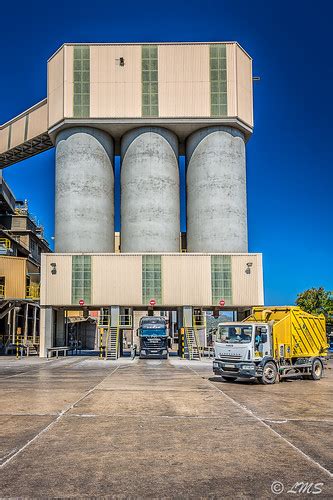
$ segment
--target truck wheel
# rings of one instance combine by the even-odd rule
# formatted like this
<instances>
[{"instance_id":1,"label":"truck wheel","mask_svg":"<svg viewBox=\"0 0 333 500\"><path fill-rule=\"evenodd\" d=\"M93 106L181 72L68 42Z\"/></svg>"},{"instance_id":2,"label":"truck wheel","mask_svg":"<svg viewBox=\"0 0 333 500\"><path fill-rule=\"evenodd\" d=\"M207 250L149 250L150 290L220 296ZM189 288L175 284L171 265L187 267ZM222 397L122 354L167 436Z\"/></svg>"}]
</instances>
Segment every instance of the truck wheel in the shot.
<instances>
[{"instance_id":1,"label":"truck wheel","mask_svg":"<svg viewBox=\"0 0 333 500\"><path fill-rule=\"evenodd\" d=\"M322 378L323 368L321 361L319 359L315 359L313 362L311 369L310 377L308 377L312 380L319 380Z\"/></svg>"},{"instance_id":2,"label":"truck wheel","mask_svg":"<svg viewBox=\"0 0 333 500\"><path fill-rule=\"evenodd\" d=\"M274 362L269 361L264 365L263 370L263 372L262 376L258 379L261 384L268 385L273 384L277 381L278 377L277 367L276 366Z\"/></svg>"},{"instance_id":3,"label":"truck wheel","mask_svg":"<svg viewBox=\"0 0 333 500\"><path fill-rule=\"evenodd\" d=\"M221 376L222 380L226 382L233 382L235 381L237 377L227 377Z\"/></svg>"}]
</instances>

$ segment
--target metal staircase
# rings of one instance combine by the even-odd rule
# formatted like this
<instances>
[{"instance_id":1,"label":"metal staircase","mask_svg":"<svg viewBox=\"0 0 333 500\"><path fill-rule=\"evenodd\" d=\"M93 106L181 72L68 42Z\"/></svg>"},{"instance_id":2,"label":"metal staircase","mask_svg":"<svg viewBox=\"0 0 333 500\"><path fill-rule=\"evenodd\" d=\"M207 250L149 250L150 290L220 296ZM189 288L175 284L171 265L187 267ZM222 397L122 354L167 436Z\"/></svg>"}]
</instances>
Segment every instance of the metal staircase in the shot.
<instances>
[{"instance_id":1,"label":"metal staircase","mask_svg":"<svg viewBox=\"0 0 333 500\"><path fill-rule=\"evenodd\" d=\"M185 356L190 360L200 360L201 358L200 348L195 330L193 327L186 327L184 328L185 340Z\"/></svg>"},{"instance_id":2,"label":"metal staircase","mask_svg":"<svg viewBox=\"0 0 333 500\"><path fill-rule=\"evenodd\" d=\"M106 359L115 360L119 359L118 358L119 342L119 328L117 327L110 327L107 338L107 340Z\"/></svg>"}]
</instances>

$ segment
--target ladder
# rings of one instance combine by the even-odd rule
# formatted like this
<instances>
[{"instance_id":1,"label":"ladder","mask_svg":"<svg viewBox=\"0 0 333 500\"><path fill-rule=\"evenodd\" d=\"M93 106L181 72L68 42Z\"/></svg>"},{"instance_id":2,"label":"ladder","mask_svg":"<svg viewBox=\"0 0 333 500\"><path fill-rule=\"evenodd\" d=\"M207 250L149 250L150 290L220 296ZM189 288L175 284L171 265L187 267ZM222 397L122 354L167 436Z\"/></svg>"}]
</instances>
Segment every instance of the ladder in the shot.
<instances>
[{"instance_id":1,"label":"ladder","mask_svg":"<svg viewBox=\"0 0 333 500\"><path fill-rule=\"evenodd\" d=\"M186 327L184 328L185 340L185 353L187 353L187 356L189 360L193 360L195 359L199 360L201 359L201 355L198 341L196 333L194 328L192 327Z\"/></svg>"},{"instance_id":2,"label":"ladder","mask_svg":"<svg viewBox=\"0 0 333 500\"><path fill-rule=\"evenodd\" d=\"M106 354L106 359L115 360L119 359L118 358L119 336L119 328L117 327L110 327L108 333L106 347L107 345Z\"/></svg>"}]
</instances>

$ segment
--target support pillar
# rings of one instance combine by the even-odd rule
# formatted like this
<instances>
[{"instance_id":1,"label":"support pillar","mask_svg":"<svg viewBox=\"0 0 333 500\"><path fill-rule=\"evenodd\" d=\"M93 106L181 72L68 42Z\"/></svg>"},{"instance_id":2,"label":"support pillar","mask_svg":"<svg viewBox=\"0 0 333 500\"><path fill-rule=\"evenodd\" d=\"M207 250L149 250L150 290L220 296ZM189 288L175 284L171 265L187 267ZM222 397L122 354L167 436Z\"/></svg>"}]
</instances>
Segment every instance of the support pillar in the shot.
<instances>
[{"instance_id":1,"label":"support pillar","mask_svg":"<svg viewBox=\"0 0 333 500\"><path fill-rule=\"evenodd\" d=\"M25 307L25 311L24 326L24 341L25 345L27 343L28 331L28 318L29 308L29 304L27 303Z\"/></svg>"},{"instance_id":2,"label":"support pillar","mask_svg":"<svg viewBox=\"0 0 333 500\"><path fill-rule=\"evenodd\" d=\"M55 340L56 346L62 347L60 346L65 346L65 330L64 313L64 309L60 309L55 312L56 316L56 342Z\"/></svg>"},{"instance_id":3,"label":"support pillar","mask_svg":"<svg viewBox=\"0 0 333 500\"><path fill-rule=\"evenodd\" d=\"M190 306L185 306L181 309L183 309L183 327L192 327L193 325L193 308Z\"/></svg>"},{"instance_id":4,"label":"support pillar","mask_svg":"<svg viewBox=\"0 0 333 500\"><path fill-rule=\"evenodd\" d=\"M33 344L37 343L36 342L36 333L37 315L37 306L35 305L33 309L33 325L32 330Z\"/></svg>"},{"instance_id":5,"label":"support pillar","mask_svg":"<svg viewBox=\"0 0 333 500\"><path fill-rule=\"evenodd\" d=\"M39 356L43 358L47 358L47 348L53 347L53 339L54 317L54 310L50 307L42 307L40 310L40 352Z\"/></svg>"},{"instance_id":6,"label":"support pillar","mask_svg":"<svg viewBox=\"0 0 333 500\"><path fill-rule=\"evenodd\" d=\"M111 306L111 327L118 327L119 323L120 307L118 306Z\"/></svg>"}]
</instances>

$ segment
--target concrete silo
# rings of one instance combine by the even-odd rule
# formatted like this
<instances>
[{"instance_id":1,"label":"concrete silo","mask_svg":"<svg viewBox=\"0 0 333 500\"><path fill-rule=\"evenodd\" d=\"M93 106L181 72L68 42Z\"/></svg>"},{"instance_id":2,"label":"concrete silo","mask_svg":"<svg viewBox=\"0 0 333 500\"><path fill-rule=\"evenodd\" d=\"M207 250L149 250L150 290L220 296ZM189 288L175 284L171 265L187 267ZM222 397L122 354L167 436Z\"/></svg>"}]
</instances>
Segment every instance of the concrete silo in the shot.
<instances>
[{"instance_id":1,"label":"concrete silo","mask_svg":"<svg viewBox=\"0 0 333 500\"><path fill-rule=\"evenodd\" d=\"M178 141L175 134L165 129L158 127L143 127L129 132L124 135L121 146L122 163L121 172L121 252L180 252L180 214L178 152Z\"/></svg>"},{"instance_id":2,"label":"concrete silo","mask_svg":"<svg viewBox=\"0 0 333 500\"><path fill-rule=\"evenodd\" d=\"M247 232L246 181L245 144L243 133L235 128L224 126L217 126L202 129L194 133L188 138L186 151L187 157L187 252L248 252Z\"/></svg>"},{"instance_id":3,"label":"concrete silo","mask_svg":"<svg viewBox=\"0 0 333 500\"><path fill-rule=\"evenodd\" d=\"M114 184L113 161L113 140L106 132L90 127L75 127L61 131L56 137L56 155L55 222L55 248L57 252L114 252Z\"/></svg>"}]
</instances>

